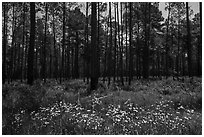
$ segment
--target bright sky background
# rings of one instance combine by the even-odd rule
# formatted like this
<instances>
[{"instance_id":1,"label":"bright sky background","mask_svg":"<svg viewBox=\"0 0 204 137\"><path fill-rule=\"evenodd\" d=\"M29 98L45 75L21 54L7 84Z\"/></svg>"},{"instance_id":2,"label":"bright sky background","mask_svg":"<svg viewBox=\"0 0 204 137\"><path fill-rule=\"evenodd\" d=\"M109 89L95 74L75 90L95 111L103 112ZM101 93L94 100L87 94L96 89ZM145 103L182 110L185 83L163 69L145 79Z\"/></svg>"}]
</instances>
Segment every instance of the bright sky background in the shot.
<instances>
[{"instance_id":1,"label":"bright sky background","mask_svg":"<svg viewBox=\"0 0 204 137\"><path fill-rule=\"evenodd\" d=\"M189 2L189 6L193 11L193 15L190 17L193 18L195 14L199 12L199 2ZM159 10L162 11L162 15L166 20L167 16L167 11L165 11L165 3L168 1L163 1L165 2L159 2ZM86 3L84 2L80 2L83 6L83 8L81 9L84 14L85 14L85 9L86 11L85 6L86 8ZM89 15L91 12L90 7L89 9ZM119 12L120 10L120 1L119 3ZM113 13L114 11L112 7L112 11L113 15L115 14ZM109 14L108 9L106 15ZM119 13L119 18L120 16L120 11ZM107 2L109 1L104 1ZM109 6L108 7L109 9Z\"/></svg>"},{"instance_id":2,"label":"bright sky background","mask_svg":"<svg viewBox=\"0 0 204 137\"><path fill-rule=\"evenodd\" d=\"M199 2L189 2L190 9L191 8L194 12L193 17L194 15L195 14L199 12ZM159 2L159 10L163 11L162 12L163 17L166 18L167 18L167 11L165 11L165 2Z\"/></svg>"}]
</instances>

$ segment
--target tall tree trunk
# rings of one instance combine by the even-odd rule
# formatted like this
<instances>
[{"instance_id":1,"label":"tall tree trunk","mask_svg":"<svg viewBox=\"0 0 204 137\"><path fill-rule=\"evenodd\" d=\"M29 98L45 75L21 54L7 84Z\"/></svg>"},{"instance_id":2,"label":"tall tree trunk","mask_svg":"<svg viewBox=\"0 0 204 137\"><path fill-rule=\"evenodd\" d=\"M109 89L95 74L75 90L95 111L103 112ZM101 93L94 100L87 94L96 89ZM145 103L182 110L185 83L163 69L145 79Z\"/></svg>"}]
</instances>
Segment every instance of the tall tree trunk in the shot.
<instances>
[{"instance_id":1,"label":"tall tree trunk","mask_svg":"<svg viewBox=\"0 0 204 137\"><path fill-rule=\"evenodd\" d=\"M122 1L120 4L121 14L120 12L121 16L121 43L120 47L121 45L120 50L120 69L121 67L120 72L120 76L121 84L124 85L123 74L123 24L122 20L123 22L122 17L123 19L122 12Z\"/></svg>"},{"instance_id":2,"label":"tall tree trunk","mask_svg":"<svg viewBox=\"0 0 204 137\"><path fill-rule=\"evenodd\" d=\"M89 40L88 27L88 2L86 2L86 50L89 51ZM87 85L89 82L89 72L90 64L89 57L86 62L88 63L86 63L87 69L86 73L87 81ZM85 56L88 57L89 56L88 53L87 51Z\"/></svg>"},{"instance_id":3,"label":"tall tree trunk","mask_svg":"<svg viewBox=\"0 0 204 137\"><path fill-rule=\"evenodd\" d=\"M97 39L98 37L97 44L98 42L97 50L98 54L97 58L98 66L99 78L100 76L100 6L99 8L100 2L98 2L98 28L97 26L98 30L98 35Z\"/></svg>"},{"instance_id":4,"label":"tall tree trunk","mask_svg":"<svg viewBox=\"0 0 204 137\"><path fill-rule=\"evenodd\" d=\"M79 38L78 34L79 36L78 31L76 31L76 40L75 53L74 67L75 73L74 72L75 76L74 75L75 78L79 78L79 73L78 60L79 44Z\"/></svg>"},{"instance_id":5,"label":"tall tree trunk","mask_svg":"<svg viewBox=\"0 0 204 137\"><path fill-rule=\"evenodd\" d=\"M96 90L97 89L98 81L99 72L98 71L98 64L99 66L97 59L98 54L97 49L98 49L97 42L97 31L95 31L95 28L97 28L97 12L96 8L97 4L96 2L92 2L91 5L92 10L91 11L91 16L92 14L91 19L91 45L92 49L91 56L91 75L90 90L89 95L92 90Z\"/></svg>"},{"instance_id":6,"label":"tall tree trunk","mask_svg":"<svg viewBox=\"0 0 204 137\"><path fill-rule=\"evenodd\" d=\"M186 11L187 25L187 39L188 53L188 71L189 77L192 77L193 76L192 65L192 53L191 38L190 26L189 19L189 11L188 2L186 2Z\"/></svg>"},{"instance_id":7,"label":"tall tree trunk","mask_svg":"<svg viewBox=\"0 0 204 137\"><path fill-rule=\"evenodd\" d=\"M200 31L199 42L197 50L198 49L197 61L197 65L199 66L197 66L198 70L197 69L198 73L198 76L202 76L202 64L201 66L202 60L202 2L199 2L200 17Z\"/></svg>"},{"instance_id":8,"label":"tall tree trunk","mask_svg":"<svg viewBox=\"0 0 204 137\"><path fill-rule=\"evenodd\" d=\"M145 3L145 10L146 8L145 13L145 43L143 51L143 78L146 79L149 77L149 39L150 41L149 37L150 38L148 33L150 33L149 29L151 28L149 28L150 26L150 7L151 3ZM149 17L149 18L147 18L147 14ZM149 27L148 26L149 24Z\"/></svg>"},{"instance_id":9,"label":"tall tree trunk","mask_svg":"<svg viewBox=\"0 0 204 137\"><path fill-rule=\"evenodd\" d=\"M11 64L10 71L10 75L9 73L10 79L11 83L12 82L14 73L14 66L15 68L14 64L15 60L14 61L15 57L14 58L15 54L15 5L13 2L12 8L13 6L13 11L12 16L13 14L12 21L12 36L11 51L11 59L10 66Z\"/></svg>"},{"instance_id":10,"label":"tall tree trunk","mask_svg":"<svg viewBox=\"0 0 204 137\"><path fill-rule=\"evenodd\" d=\"M30 27L31 25L30 30L30 43L28 51L28 58L27 62L28 60L27 64L28 63L27 79L27 83L30 85L34 84L33 83L33 60L34 54L35 38L35 4L34 2L30 2L30 24L31 22Z\"/></svg>"},{"instance_id":11,"label":"tall tree trunk","mask_svg":"<svg viewBox=\"0 0 204 137\"><path fill-rule=\"evenodd\" d=\"M68 35L68 39L67 52L67 77L69 80L70 76L70 37Z\"/></svg>"},{"instance_id":12,"label":"tall tree trunk","mask_svg":"<svg viewBox=\"0 0 204 137\"><path fill-rule=\"evenodd\" d=\"M170 12L170 4L169 2L168 8L168 12L167 25L166 39L166 46L165 44L166 54L166 65L165 69L166 79L168 78L168 56L169 52L168 54L169 50L168 44L168 40L169 34L168 36L169 30L169 26Z\"/></svg>"},{"instance_id":13,"label":"tall tree trunk","mask_svg":"<svg viewBox=\"0 0 204 137\"><path fill-rule=\"evenodd\" d=\"M132 4L133 3L129 2L130 15L129 26L129 79L128 84L131 85L131 83L133 75L133 62L132 47Z\"/></svg>"},{"instance_id":14,"label":"tall tree trunk","mask_svg":"<svg viewBox=\"0 0 204 137\"><path fill-rule=\"evenodd\" d=\"M180 55L179 51L180 53L180 20L178 20L178 28L177 32L178 30L177 39L177 55L176 62L176 66L177 70L176 68L177 72L176 70L177 76L177 80L180 74L180 70L179 67L180 69L179 63Z\"/></svg>"},{"instance_id":15,"label":"tall tree trunk","mask_svg":"<svg viewBox=\"0 0 204 137\"><path fill-rule=\"evenodd\" d=\"M117 21L116 10L116 5L114 6L115 20L115 30L114 41L115 39L114 44L114 54L113 58L114 56L113 63L113 80L115 83L116 71L116 60L117 56L116 58L117 54L116 56L117 41ZM118 6L118 2L117 4ZM117 9L118 7L117 5ZM118 29L119 31L119 28Z\"/></svg>"},{"instance_id":16,"label":"tall tree trunk","mask_svg":"<svg viewBox=\"0 0 204 137\"><path fill-rule=\"evenodd\" d=\"M56 80L58 75L58 73L57 75L58 69L58 60L57 55L56 51L57 53L56 45L55 34L56 36L55 31L55 10L53 7L53 15L52 13L53 19L53 42L54 46L53 44L54 50L54 58L55 56L54 62L55 66L54 71L54 76Z\"/></svg>"},{"instance_id":17,"label":"tall tree trunk","mask_svg":"<svg viewBox=\"0 0 204 137\"><path fill-rule=\"evenodd\" d=\"M110 25L110 32L109 45L109 49L108 60L109 58L108 63L108 85L110 85L111 78L112 72L112 27L111 12L111 2L109 2L109 15L110 23L109 21Z\"/></svg>"},{"instance_id":18,"label":"tall tree trunk","mask_svg":"<svg viewBox=\"0 0 204 137\"><path fill-rule=\"evenodd\" d=\"M117 3L117 20L118 24L117 22L118 26L118 46L116 46L116 56L117 58L116 63L117 67L117 71L116 75L118 79L119 69L119 67L122 67L118 65L120 64L120 54L118 54L118 50L119 52L121 47L120 43L121 45L120 41L121 43L120 34L120 27L119 20L120 22L119 15L119 8L118 4L120 3ZM117 31L117 28L116 29Z\"/></svg>"},{"instance_id":19,"label":"tall tree trunk","mask_svg":"<svg viewBox=\"0 0 204 137\"><path fill-rule=\"evenodd\" d=\"M138 34L137 39L137 53L136 51L137 57L137 78L140 79L141 77L141 66L142 68L140 57L141 59L140 53L141 55L140 50L141 46L140 45L140 40L139 42L140 38L139 40L140 34L139 33L140 29L139 18L139 14L137 11L137 26L138 24L137 29L137 36ZM138 7L137 10L139 9Z\"/></svg>"},{"instance_id":20,"label":"tall tree trunk","mask_svg":"<svg viewBox=\"0 0 204 137\"><path fill-rule=\"evenodd\" d=\"M45 24L44 35L44 39L43 54L43 70L42 68L43 74L42 73L43 77L43 81L46 82L46 52L47 38L46 40L47 34L46 35L47 31L47 15L48 7L47 9L47 4L45 1Z\"/></svg>"},{"instance_id":21,"label":"tall tree trunk","mask_svg":"<svg viewBox=\"0 0 204 137\"><path fill-rule=\"evenodd\" d=\"M126 19L125 23L126 29L125 27L126 33L125 32L126 36L126 66L125 70L126 74L126 83L128 80L128 72L127 74L128 71L128 67L129 69L128 64L128 44L127 43L128 39L127 41L128 37L128 27L127 26L128 22L127 18L128 18L127 14L126 15ZM125 8L126 6L126 13L128 12L128 5L126 1L125 5L126 3Z\"/></svg>"},{"instance_id":22,"label":"tall tree trunk","mask_svg":"<svg viewBox=\"0 0 204 137\"><path fill-rule=\"evenodd\" d=\"M65 16L66 12L65 14L66 10L66 6L64 1L63 3L63 32L62 47L62 57L61 64L60 79L60 84L62 82L62 78L64 73L64 54L65 40Z\"/></svg>"},{"instance_id":23,"label":"tall tree trunk","mask_svg":"<svg viewBox=\"0 0 204 137\"><path fill-rule=\"evenodd\" d=\"M4 23L3 27L4 25L3 32L3 62L2 66L3 64L2 75L2 79L3 85L5 83L7 75L6 74L6 58L7 52L6 54L6 49L7 45L6 47L7 43L7 30L6 32L7 26L7 19L6 15L7 7L7 3L2 3L3 5L3 12L4 10L3 15L4 19Z\"/></svg>"},{"instance_id":24,"label":"tall tree trunk","mask_svg":"<svg viewBox=\"0 0 204 137\"><path fill-rule=\"evenodd\" d=\"M23 81L24 77L24 72L23 68L24 64L24 56L25 42L25 13L26 3L23 3L23 33L22 46L22 51L21 64L21 83Z\"/></svg>"},{"instance_id":25,"label":"tall tree trunk","mask_svg":"<svg viewBox=\"0 0 204 137\"><path fill-rule=\"evenodd\" d=\"M108 38L108 26L106 26L106 28L105 33L106 31L105 37L106 35L105 44L105 48L104 53L105 51L104 60L104 66L103 79L104 84L105 82L105 81L107 73L107 52Z\"/></svg>"}]
</instances>

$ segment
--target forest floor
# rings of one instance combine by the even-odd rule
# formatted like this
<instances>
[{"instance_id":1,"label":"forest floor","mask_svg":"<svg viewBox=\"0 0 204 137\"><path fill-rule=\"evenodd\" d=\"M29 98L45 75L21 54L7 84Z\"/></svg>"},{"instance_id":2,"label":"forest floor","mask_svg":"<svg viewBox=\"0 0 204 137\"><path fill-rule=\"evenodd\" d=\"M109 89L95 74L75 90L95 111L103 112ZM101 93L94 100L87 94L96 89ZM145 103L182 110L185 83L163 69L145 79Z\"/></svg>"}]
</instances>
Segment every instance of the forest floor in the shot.
<instances>
[{"instance_id":1,"label":"forest floor","mask_svg":"<svg viewBox=\"0 0 204 137\"><path fill-rule=\"evenodd\" d=\"M49 80L44 84L40 81L36 81L32 87L17 81L10 84L4 84L2 87L2 134L30 134L34 135L45 134L57 135L64 134L77 134L81 135L86 134L101 134L105 135L130 134L152 134L166 135L191 134L202 134L202 78L196 78L192 79L186 78L184 82L179 81L175 81L171 78L159 80L134 80L131 86L126 85L122 86L118 84L112 84L109 86L99 81L99 89L87 97L86 93L89 88L88 85L81 80L82 79L65 81L61 84L60 84L53 80Z\"/></svg>"}]
</instances>

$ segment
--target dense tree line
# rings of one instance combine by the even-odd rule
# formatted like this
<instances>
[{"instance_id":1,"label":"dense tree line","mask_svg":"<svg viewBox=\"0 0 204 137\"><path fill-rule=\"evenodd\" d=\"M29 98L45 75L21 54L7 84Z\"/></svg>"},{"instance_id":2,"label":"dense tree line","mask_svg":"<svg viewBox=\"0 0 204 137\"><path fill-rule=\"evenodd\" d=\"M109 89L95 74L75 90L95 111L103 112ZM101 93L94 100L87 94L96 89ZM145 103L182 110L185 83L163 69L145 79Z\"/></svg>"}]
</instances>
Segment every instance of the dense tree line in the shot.
<instances>
[{"instance_id":1,"label":"dense tree line","mask_svg":"<svg viewBox=\"0 0 204 137\"><path fill-rule=\"evenodd\" d=\"M185 76L193 77L194 76L202 76L202 2L198 4L200 11L192 17L193 10L188 6L188 2L172 2L166 3L167 19L163 19L158 2L128 2L122 2L118 3L114 2L102 3L103 2L79 3L74 2L40 3L39 2L33 3L22 2L14 3L4 2L2 6L2 26L3 30L2 41L2 54L2 71L3 83L20 79L22 81L27 80L28 84L32 85L34 80L41 79L45 82L47 78L59 80L60 84L63 80L82 78L88 83L90 78L90 90L96 90L98 82L101 78L105 83L107 80L109 85L112 81L122 83L122 86L126 80L130 84L134 78L142 78L146 79L154 77L159 78L172 76L178 80L181 76L183 80Z\"/></svg>"}]
</instances>

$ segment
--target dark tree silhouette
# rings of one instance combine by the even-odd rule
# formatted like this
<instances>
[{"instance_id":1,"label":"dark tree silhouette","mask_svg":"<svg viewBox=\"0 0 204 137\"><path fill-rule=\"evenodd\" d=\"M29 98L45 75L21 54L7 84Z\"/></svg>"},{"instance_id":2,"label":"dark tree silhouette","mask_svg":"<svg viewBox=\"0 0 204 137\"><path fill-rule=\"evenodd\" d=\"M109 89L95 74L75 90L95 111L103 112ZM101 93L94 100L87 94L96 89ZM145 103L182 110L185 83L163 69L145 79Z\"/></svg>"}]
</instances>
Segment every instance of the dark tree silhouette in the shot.
<instances>
[{"instance_id":1,"label":"dark tree silhouette","mask_svg":"<svg viewBox=\"0 0 204 137\"><path fill-rule=\"evenodd\" d=\"M25 17L25 13L26 5L27 4L23 3L23 32L22 36L23 34L22 43L23 47L22 51L21 64L21 83L23 81L24 75L24 68L23 70L24 62L24 56L25 42L25 20L26 22Z\"/></svg>"},{"instance_id":2,"label":"dark tree silhouette","mask_svg":"<svg viewBox=\"0 0 204 137\"><path fill-rule=\"evenodd\" d=\"M116 64L117 57L116 53L117 45L117 18L116 13L117 15L116 9L116 5L114 6L114 10L115 18L114 16L115 20L114 26L115 24L114 28L115 26L114 40L114 53L113 58L114 56L113 61L113 80L115 83L116 71L116 66L117 62ZM118 2L117 4L117 9L118 7ZM119 27L118 30L119 32ZM118 37L119 39L119 34Z\"/></svg>"},{"instance_id":3,"label":"dark tree silhouette","mask_svg":"<svg viewBox=\"0 0 204 137\"><path fill-rule=\"evenodd\" d=\"M16 62L15 57L16 50L15 45L15 30L16 26L15 13L15 5L13 2L12 7L13 7L12 16L13 14L12 21L12 41L11 46L12 44L11 55L11 59L10 63L11 67L10 68L10 73L9 71L10 75L10 79L12 83L12 81L14 76L15 64L15 60Z\"/></svg>"},{"instance_id":4,"label":"dark tree silhouette","mask_svg":"<svg viewBox=\"0 0 204 137\"><path fill-rule=\"evenodd\" d=\"M120 4L121 14L120 12L121 16L121 38L120 53L120 76L121 84L124 85L123 74L123 21L122 10L123 6L122 5L122 1Z\"/></svg>"},{"instance_id":5,"label":"dark tree silhouette","mask_svg":"<svg viewBox=\"0 0 204 137\"><path fill-rule=\"evenodd\" d=\"M202 63L201 65L202 61L202 2L199 2L200 17L200 34L198 48L197 47L198 51L197 60L198 60L197 63L198 67L197 65L198 71L197 69L198 73L198 76L202 76Z\"/></svg>"},{"instance_id":6,"label":"dark tree silhouette","mask_svg":"<svg viewBox=\"0 0 204 137\"><path fill-rule=\"evenodd\" d=\"M189 77L192 77L193 76L192 67L192 53L191 38L190 26L189 19L189 11L188 2L186 2L186 11L187 25L187 40L188 54L188 71Z\"/></svg>"},{"instance_id":7,"label":"dark tree silhouette","mask_svg":"<svg viewBox=\"0 0 204 137\"><path fill-rule=\"evenodd\" d=\"M166 43L165 47L166 53L166 68L165 66L166 80L168 77L168 60L169 56L168 58L169 54L168 56L169 52L168 41L169 36L168 32L169 34L169 27L170 13L170 4L169 2L168 9L168 15L166 25L167 23L166 36Z\"/></svg>"},{"instance_id":8,"label":"dark tree silhouette","mask_svg":"<svg viewBox=\"0 0 204 137\"><path fill-rule=\"evenodd\" d=\"M99 63L97 59L98 53L97 48L98 50L97 39L97 31L95 31L95 28L97 28L97 12L96 8L97 4L96 2L92 2L91 5L91 50L92 48L91 55L91 78L90 87L90 91L95 90L97 89L99 73L98 71L98 67Z\"/></svg>"},{"instance_id":9,"label":"dark tree silhouette","mask_svg":"<svg viewBox=\"0 0 204 137\"><path fill-rule=\"evenodd\" d=\"M87 1L84 13L82 9L83 6L78 3L63 3L36 3L36 35L33 34L33 29L29 31L30 23L30 10L29 3L3 3L2 21L2 67L3 83L18 80L22 81L27 78L30 72L30 60L33 60L33 80L40 78L45 82L47 78L54 79L61 81L70 78L83 78L84 82L89 83L89 78L93 78L91 86L96 85L94 81L103 75L104 84L107 78L108 86L112 82L120 82L123 86L125 78L127 83L130 85L134 77L147 79L152 76L158 78L176 76L177 80L184 79L187 74L191 77L195 75L201 77L202 69L201 59L202 53L202 12L202 6L199 2L200 10L200 14L195 14L194 18L190 18L192 8L188 7L189 3L179 2L181 3L167 3L165 8L167 11L167 18L163 24L162 12L159 9L159 3L156 2L152 3L148 2L144 3L130 2L123 3L116 2L100 3L96 3L96 28L94 28L95 33L91 30L91 26L95 26L95 22L91 22L93 18L88 14L89 8ZM97 74L93 68L94 63L97 69ZM33 57L29 54L33 48ZM193 65L196 65L196 70L193 70ZM32 40L34 35L36 39ZM93 86L93 89L97 89Z\"/></svg>"},{"instance_id":10,"label":"dark tree silhouette","mask_svg":"<svg viewBox=\"0 0 204 137\"><path fill-rule=\"evenodd\" d=\"M151 3L145 3L145 31L144 29L145 33L145 44L143 48L143 78L146 79L149 77L149 36L150 30L149 32L150 26L150 11L151 13L150 9Z\"/></svg>"},{"instance_id":11,"label":"dark tree silhouette","mask_svg":"<svg viewBox=\"0 0 204 137\"><path fill-rule=\"evenodd\" d=\"M5 2L3 5L3 12L4 10L3 15L4 19L4 23L3 27L4 25L3 30L3 61L2 68L3 66L2 71L3 76L2 74L2 79L3 85L5 83L6 79L6 52L7 38L7 30L6 32L7 27L6 10L7 12L6 7L7 9L7 5Z\"/></svg>"},{"instance_id":12,"label":"dark tree silhouette","mask_svg":"<svg viewBox=\"0 0 204 137\"><path fill-rule=\"evenodd\" d=\"M57 80L58 74L57 75L58 70L58 64L57 66L58 62L56 50L56 40L55 36L56 38L55 29L55 9L54 7L52 12L53 20L53 40L54 54L54 62L55 66L54 69L54 76Z\"/></svg>"},{"instance_id":13,"label":"dark tree silhouette","mask_svg":"<svg viewBox=\"0 0 204 137\"><path fill-rule=\"evenodd\" d=\"M109 17L110 23L109 21L110 25L110 33L109 42L108 57L108 85L110 85L111 78L112 72L112 26L111 11L111 2L109 2Z\"/></svg>"},{"instance_id":14,"label":"dark tree silhouette","mask_svg":"<svg viewBox=\"0 0 204 137\"><path fill-rule=\"evenodd\" d=\"M88 10L89 6L88 8L88 2L86 2L86 41L85 45L86 43L86 48L84 49L86 49L85 53L86 59L86 64L87 68L85 69L87 69L86 74L87 79L87 83L89 83L89 69L90 65L89 62L90 64L90 59L88 54L89 48L89 44L88 46L89 41L88 36L89 38L88 31L88 23L89 25L88 20Z\"/></svg>"},{"instance_id":15,"label":"dark tree silhouette","mask_svg":"<svg viewBox=\"0 0 204 137\"><path fill-rule=\"evenodd\" d=\"M63 3L63 32L62 47L62 57L61 64L60 79L60 84L62 81L62 77L64 73L63 74L64 70L64 54L65 40L65 22L66 10L66 6L64 1Z\"/></svg>"},{"instance_id":16,"label":"dark tree silhouette","mask_svg":"<svg viewBox=\"0 0 204 137\"><path fill-rule=\"evenodd\" d=\"M128 66L128 57L129 59L128 54L128 43L127 45L128 39L128 22L127 17L128 19L128 15L127 13L126 16L125 20L126 18L125 23L125 27L126 33L125 31L126 37L125 36L126 41L125 39L126 43L125 46L126 44L126 50L125 48L126 52L126 69L125 67L126 73L126 83L128 80L128 73L127 72L129 67ZM128 5L129 4L125 3L125 7L126 11L125 9L126 13L129 11L128 10Z\"/></svg>"},{"instance_id":17,"label":"dark tree silhouette","mask_svg":"<svg viewBox=\"0 0 204 137\"><path fill-rule=\"evenodd\" d=\"M132 4L130 1L129 6L130 13L129 17L130 15L129 20L129 81L128 82L130 86L132 80L133 74L133 61L132 46Z\"/></svg>"},{"instance_id":18,"label":"dark tree silhouette","mask_svg":"<svg viewBox=\"0 0 204 137\"><path fill-rule=\"evenodd\" d=\"M48 9L46 1L45 3L45 25L44 34L44 38L43 53L43 60L42 64L43 62L42 71L42 77L45 83L46 81L46 54L47 40L47 15Z\"/></svg>"},{"instance_id":19,"label":"dark tree silhouette","mask_svg":"<svg viewBox=\"0 0 204 137\"><path fill-rule=\"evenodd\" d=\"M34 54L35 38L35 2L30 2L30 42L28 52L28 61L27 59L28 63L27 61L28 66L27 77L27 83L30 85L34 84L33 83L33 64Z\"/></svg>"},{"instance_id":20,"label":"dark tree silhouette","mask_svg":"<svg viewBox=\"0 0 204 137\"><path fill-rule=\"evenodd\" d=\"M75 55L74 59L75 57L74 64L74 78L79 78L79 73L78 60L79 44L79 35L77 30L76 32L76 40L75 51Z\"/></svg>"}]
</instances>

